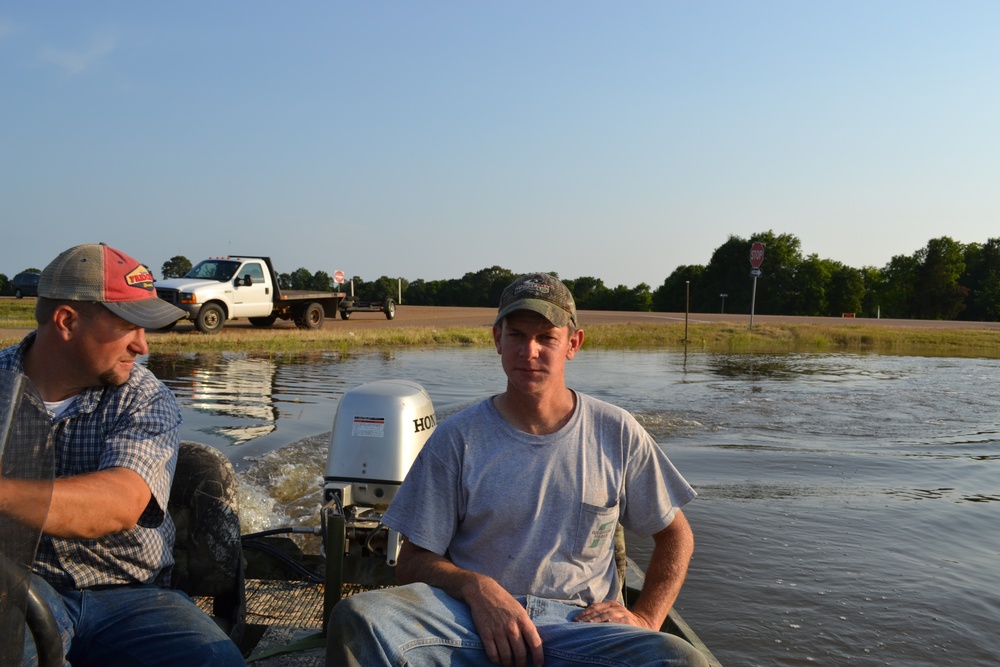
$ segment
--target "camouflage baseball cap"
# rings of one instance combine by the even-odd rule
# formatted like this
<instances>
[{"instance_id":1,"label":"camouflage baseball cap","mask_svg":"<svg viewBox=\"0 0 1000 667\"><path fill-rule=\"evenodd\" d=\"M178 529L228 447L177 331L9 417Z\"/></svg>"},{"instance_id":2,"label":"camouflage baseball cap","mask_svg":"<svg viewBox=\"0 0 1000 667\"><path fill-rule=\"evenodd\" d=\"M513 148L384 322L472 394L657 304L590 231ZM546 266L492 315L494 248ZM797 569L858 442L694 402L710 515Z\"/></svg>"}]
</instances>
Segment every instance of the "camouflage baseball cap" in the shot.
<instances>
[{"instance_id":1,"label":"camouflage baseball cap","mask_svg":"<svg viewBox=\"0 0 1000 667\"><path fill-rule=\"evenodd\" d=\"M556 327L570 326L574 329L578 328L576 306L572 295L564 283L554 276L544 273L531 273L519 277L503 291L497 316L494 324L498 325L506 316L515 311L526 310L536 312L544 317Z\"/></svg>"}]
</instances>

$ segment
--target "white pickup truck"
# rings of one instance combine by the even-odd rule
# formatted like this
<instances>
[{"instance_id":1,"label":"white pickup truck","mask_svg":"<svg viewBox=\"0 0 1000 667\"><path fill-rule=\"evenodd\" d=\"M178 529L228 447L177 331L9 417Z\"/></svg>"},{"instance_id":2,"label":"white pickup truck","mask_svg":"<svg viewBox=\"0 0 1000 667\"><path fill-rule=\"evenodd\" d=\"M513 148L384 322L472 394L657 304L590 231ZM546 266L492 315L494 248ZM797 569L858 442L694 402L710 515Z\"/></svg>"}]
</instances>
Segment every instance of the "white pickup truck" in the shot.
<instances>
[{"instance_id":1,"label":"white pickup truck","mask_svg":"<svg viewBox=\"0 0 1000 667\"><path fill-rule=\"evenodd\" d=\"M301 328L315 329L322 327L325 317L334 317L348 295L341 292L324 292L280 290L270 258L261 256L229 256L204 260L193 267L184 277L157 281L155 287L160 298L186 311L188 319L192 320L201 332L210 334L219 332L227 320L246 318L255 326L269 327L279 318L293 321Z\"/></svg>"}]
</instances>

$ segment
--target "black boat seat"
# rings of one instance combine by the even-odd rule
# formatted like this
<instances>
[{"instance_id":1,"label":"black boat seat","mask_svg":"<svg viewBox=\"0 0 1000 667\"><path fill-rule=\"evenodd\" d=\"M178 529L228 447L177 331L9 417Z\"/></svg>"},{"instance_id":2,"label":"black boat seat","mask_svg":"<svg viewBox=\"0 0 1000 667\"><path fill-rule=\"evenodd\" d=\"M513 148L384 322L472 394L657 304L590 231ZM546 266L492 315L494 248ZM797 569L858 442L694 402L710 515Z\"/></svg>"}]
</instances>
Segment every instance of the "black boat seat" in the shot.
<instances>
[{"instance_id":1,"label":"black boat seat","mask_svg":"<svg viewBox=\"0 0 1000 667\"><path fill-rule=\"evenodd\" d=\"M171 573L171 586L185 592L193 598L212 598L212 615L217 624L240 646L242 641L246 622L246 602L244 586L244 568L238 507L238 486L235 471L225 455L213 447L190 441L181 441L168 508L176 528L176 538L174 550L175 565Z\"/></svg>"}]
</instances>

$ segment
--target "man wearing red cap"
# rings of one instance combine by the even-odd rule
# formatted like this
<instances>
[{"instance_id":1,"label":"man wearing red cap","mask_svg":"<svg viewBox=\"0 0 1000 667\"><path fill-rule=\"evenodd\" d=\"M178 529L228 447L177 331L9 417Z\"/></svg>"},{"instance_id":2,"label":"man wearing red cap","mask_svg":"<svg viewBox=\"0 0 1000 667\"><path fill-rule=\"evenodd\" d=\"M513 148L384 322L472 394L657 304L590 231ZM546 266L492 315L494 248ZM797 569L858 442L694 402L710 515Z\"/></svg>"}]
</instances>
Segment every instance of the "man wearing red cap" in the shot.
<instances>
[{"instance_id":1,"label":"man wearing red cap","mask_svg":"<svg viewBox=\"0 0 1000 667\"><path fill-rule=\"evenodd\" d=\"M124 253L102 244L85 244L65 250L42 271L35 314L38 327L20 343L0 352L0 369L23 373L33 382L51 416L57 468L49 510L34 565L33 582L53 612L62 637L66 660L73 665L241 665L245 663L235 644L184 594L168 588L175 528L166 509L179 445L180 412L172 393L135 359L148 352L144 329L164 327L185 314L157 297L149 269ZM30 485L7 479L0 489L0 512L29 521ZM26 664L35 664L34 643L26 642Z\"/></svg>"}]
</instances>

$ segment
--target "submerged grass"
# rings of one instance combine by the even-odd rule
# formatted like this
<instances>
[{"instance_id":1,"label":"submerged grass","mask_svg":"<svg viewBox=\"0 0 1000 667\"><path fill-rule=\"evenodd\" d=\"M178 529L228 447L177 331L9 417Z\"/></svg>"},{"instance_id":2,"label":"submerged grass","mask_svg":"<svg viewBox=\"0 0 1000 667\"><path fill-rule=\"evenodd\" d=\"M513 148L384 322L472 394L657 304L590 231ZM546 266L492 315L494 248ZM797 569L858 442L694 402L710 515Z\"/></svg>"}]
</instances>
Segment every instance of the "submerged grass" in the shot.
<instances>
[{"instance_id":1,"label":"submerged grass","mask_svg":"<svg viewBox=\"0 0 1000 667\"><path fill-rule=\"evenodd\" d=\"M968 357L972 356L1000 358L1000 329L938 328L850 324L757 324L752 331L744 326L731 323L698 323L690 325L686 342L683 322L658 323L600 324L586 327L585 349L685 349L712 352L846 352ZM312 332L279 325L272 329L229 327L214 335L203 335L191 329L165 333L151 332L148 337L151 347L159 354L243 352L263 356L309 356L322 352L349 354L352 350L407 347L422 348L493 346L490 327L399 327L350 330L344 325ZM0 329L33 329L33 299L20 300L0 299ZM12 332L7 335L0 334L0 347L17 342L21 336Z\"/></svg>"}]
</instances>

